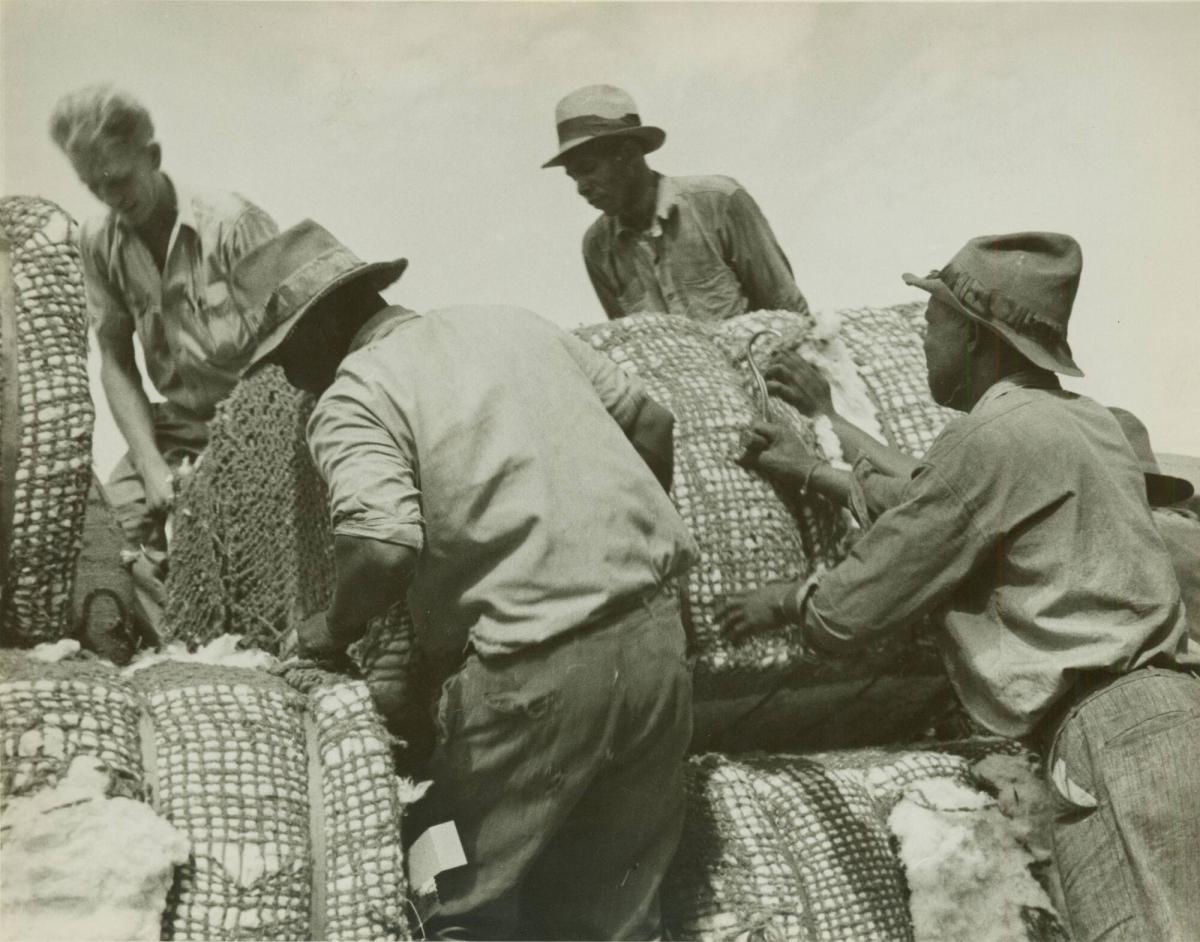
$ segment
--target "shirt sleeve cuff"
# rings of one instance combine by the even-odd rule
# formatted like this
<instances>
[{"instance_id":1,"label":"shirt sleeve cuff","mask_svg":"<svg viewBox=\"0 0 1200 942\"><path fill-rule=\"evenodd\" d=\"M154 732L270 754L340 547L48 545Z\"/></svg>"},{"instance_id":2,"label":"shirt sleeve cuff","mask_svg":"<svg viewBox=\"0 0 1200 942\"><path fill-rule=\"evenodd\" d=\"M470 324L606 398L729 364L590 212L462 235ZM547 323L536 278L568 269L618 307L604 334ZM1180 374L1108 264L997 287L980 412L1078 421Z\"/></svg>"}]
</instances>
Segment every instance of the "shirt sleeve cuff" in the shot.
<instances>
[{"instance_id":1,"label":"shirt sleeve cuff","mask_svg":"<svg viewBox=\"0 0 1200 942\"><path fill-rule=\"evenodd\" d=\"M334 528L334 535L366 539L408 547L419 553L423 547L424 536L422 524L409 522L398 523L393 519L382 517L356 517L338 522Z\"/></svg>"},{"instance_id":2,"label":"shirt sleeve cuff","mask_svg":"<svg viewBox=\"0 0 1200 942\"><path fill-rule=\"evenodd\" d=\"M841 657L858 650L861 645L855 638L834 628L820 612L814 602L813 597L818 587L815 581L810 580L811 584L800 602L801 612L800 626L805 646L810 647L819 654L831 657Z\"/></svg>"}]
</instances>

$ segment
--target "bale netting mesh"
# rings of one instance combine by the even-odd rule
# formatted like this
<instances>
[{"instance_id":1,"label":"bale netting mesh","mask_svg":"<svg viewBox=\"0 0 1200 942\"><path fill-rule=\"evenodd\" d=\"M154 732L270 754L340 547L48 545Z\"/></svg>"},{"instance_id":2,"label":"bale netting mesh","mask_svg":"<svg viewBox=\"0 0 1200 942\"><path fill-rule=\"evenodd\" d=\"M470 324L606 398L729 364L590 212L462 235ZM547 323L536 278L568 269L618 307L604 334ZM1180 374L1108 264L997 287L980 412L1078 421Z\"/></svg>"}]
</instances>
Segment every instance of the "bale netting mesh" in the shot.
<instances>
[{"instance_id":1,"label":"bale netting mesh","mask_svg":"<svg viewBox=\"0 0 1200 942\"><path fill-rule=\"evenodd\" d=\"M312 464L305 441L305 426L314 404L312 397L291 387L278 366L267 366L239 384L219 406L210 427L210 444L183 484L177 503L167 588L166 638L199 645L226 633L242 634L247 644L277 653L282 637L303 619L329 606L335 576L325 487ZM419 721L425 695L417 693L420 662L415 653L412 622L402 604L372 623L354 651L379 706L394 731L411 738L426 735L426 724Z\"/></svg>"},{"instance_id":2,"label":"bale netting mesh","mask_svg":"<svg viewBox=\"0 0 1200 942\"><path fill-rule=\"evenodd\" d=\"M755 939L806 942L893 942L914 939L911 893L888 817L913 786L945 780L979 793L985 789L972 767L981 756L1013 750L1010 741L992 739L937 745L928 750L863 750L809 756L763 755L732 757L715 754L692 757L687 770L687 813L681 844L663 885L663 916L671 937L705 940ZM1021 909L1011 941L1065 942L1066 938L1051 905ZM1003 892L1003 888L978 887L979 892ZM996 844L995 854L1013 851Z\"/></svg>"},{"instance_id":3,"label":"bale netting mesh","mask_svg":"<svg viewBox=\"0 0 1200 942\"><path fill-rule=\"evenodd\" d=\"M914 640L908 635L877 644L862 657L814 663L804 659L794 635L780 631L733 643L723 635L715 614L724 597L778 580L802 578L837 564L847 554L847 515L817 495L803 499L739 465L740 434L762 412L746 351L749 339L765 330L775 333L754 351L760 365L775 347L797 348L846 385L854 386L853 366L842 345L816 331L813 316L781 312L754 312L713 325L652 314L579 329L576 333L645 383L650 395L675 414L675 463L672 498L700 548L700 559L683 580L683 605L696 665L697 699L761 693L777 686L837 685L857 679L869 679L881 670L939 672L932 650L922 645L913 664ZM840 456L835 440L785 402L770 399L770 416L790 427L813 452L828 457Z\"/></svg>"},{"instance_id":4,"label":"bale netting mesh","mask_svg":"<svg viewBox=\"0 0 1200 942\"><path fill-rule=\"evenodd\" d=\"M925 358L923 348L925 303L917 302L881 308L867 307L840 311L840 334L851 354L876 408L879 422L889 443L915 457L921 458L955 412L933 402L928 388Z\"/></svg>"},{"instance_id":5,"label":"bale netting mesh","mask_svg":"<svg viewBox=\"0 0 1200 942\"><path fill-rule=\"evenodd\" d=\"M39 197L0 197L0 548L3 571L0 588L0 644L29 645L62 637L70 625L74 570L81 546L87 493L91 474L91 445L94 414L87 375L87 319L84 289L71 219L56 205Z\"/></svg>"},{"instance_id":6,"label":"bale netting mesh","mask_svg":"<svg viewBox=\"0 0 1200 942\"><path fill-rule=\"evenodd\" d=\"M389 740L363 684L309 671L297 687L265 671L168 661L130 674L83 661L46 665L10 652L0 654L0 732L4 757L3 800L57 783L77 755L97 755L129 797L141 797L187 838L192 848L187 864L177 870L163 919L164 939L359 939L412 938L401 842L404 797L394 772Z\"/></svg>"}]
</instances>

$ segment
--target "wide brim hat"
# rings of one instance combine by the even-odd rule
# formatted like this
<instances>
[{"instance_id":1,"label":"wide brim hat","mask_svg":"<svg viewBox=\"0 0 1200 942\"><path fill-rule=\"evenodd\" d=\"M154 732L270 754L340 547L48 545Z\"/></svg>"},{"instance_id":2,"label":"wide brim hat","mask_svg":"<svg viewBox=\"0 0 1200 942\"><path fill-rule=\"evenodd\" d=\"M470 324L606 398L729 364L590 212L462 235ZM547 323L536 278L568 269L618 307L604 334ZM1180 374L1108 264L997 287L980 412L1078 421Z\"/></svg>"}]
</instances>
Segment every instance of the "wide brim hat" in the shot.
<instances>
[{"instance_id":1,"label":"wide brim hat","mask_svg":"<svg viewBox=\"0 0 1200 942\"><path fill-rule=\"evenodd\" d=\"M253 320L261 323L263 331L253 354L240 375L246 376L267 363L296 330L304 317L319 301L352 282L364 281L374 291L383 291L402 275L408 264L406 258L370 263L364 262L319 224L310 219L297 224L256 247L237 262L232 273L230 288L234 304Z\"/></svg>"},{"instance_id":2,"label":"wide brim hat","mask_svg":"<svg viewBox=\"0 0 1200 942\"><path fill-rule=\"evenodd\" d=\"M657 150L665 141L665 132L658 127L642 124L635 102L629 94L617 87L608 85L592 85L575 90L560 100L556 107L555 116L559 147L558 152L541 166L545 168L561 165L569 153L584 145L597 140L626 137L638 140L645 154Z\"/></svg>"},{"instance_id":3,"label":"wide brim hat","mask_svg":"<svg viewBox=\"0 0 1200 942\"><path fill-rule=\"evenodd\" d=\"M1071 376L1084 376L1075 362L1067 340L1067 326L1081 274L1082 254L1077 242L1069 236L1041 231L973 238L947 265L923 278L906 272L902 277L907 284L918 287L969 318L986 326L1038 367Z\"/></svg>"},{"instance_id":4,"label":"wide brim hat","mask_svg":"<svg viewBox=\"0 0 1200 942\"><path fill-rule=\"evenodd\" d=\"M1149 503L1154 506L1166 506L1188 500L1195 492L1193 484L1186 479L1163 473L1154 454L1146 426L1133 413L1118 407L1110 407L1109 411L1115 417L1141 466L1143 473Z\"/></svg>"}]
</instances>

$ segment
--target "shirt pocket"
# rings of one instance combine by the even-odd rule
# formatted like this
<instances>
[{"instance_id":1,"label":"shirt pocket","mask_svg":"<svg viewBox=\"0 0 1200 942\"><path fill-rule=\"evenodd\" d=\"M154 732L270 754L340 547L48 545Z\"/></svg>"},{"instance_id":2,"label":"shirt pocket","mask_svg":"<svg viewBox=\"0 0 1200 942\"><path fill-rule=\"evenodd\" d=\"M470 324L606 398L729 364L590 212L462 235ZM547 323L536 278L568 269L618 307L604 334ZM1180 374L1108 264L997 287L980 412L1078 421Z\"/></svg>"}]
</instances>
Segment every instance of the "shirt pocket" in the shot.
<instances>
[{"instance_id":1,"label":"shirt pocket","mask_svg":"<svg viewBox=\"0 0 1200 942\"><path fill-rule=\"evenodd\" d=\"M693 319L704 320L723 320L746 312L747 303L739 281L734 273L722 263L715 261L711 267L697 269L693 268L675 275L678 287Z\"/></svg>"}]
</instances>

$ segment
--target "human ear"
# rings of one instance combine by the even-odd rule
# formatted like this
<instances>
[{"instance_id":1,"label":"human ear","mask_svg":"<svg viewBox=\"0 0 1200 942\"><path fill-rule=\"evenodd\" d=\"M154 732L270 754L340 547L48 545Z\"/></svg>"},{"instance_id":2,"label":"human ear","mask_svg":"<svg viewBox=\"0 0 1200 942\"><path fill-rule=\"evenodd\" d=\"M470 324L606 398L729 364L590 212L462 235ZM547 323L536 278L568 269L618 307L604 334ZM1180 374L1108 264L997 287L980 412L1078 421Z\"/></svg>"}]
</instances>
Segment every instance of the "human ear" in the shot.
<instances>
[{"instance_id":1,"label":"human ear","mask_svg":"<svg viewBox=\"0 0 1200 942\"><path fill-rule=\"evenodd\" d=\"M158 142L151 142L147 147L147 153L155 170L160 169L162 156L161 147Z\"/></svg>"}]
</instances>

